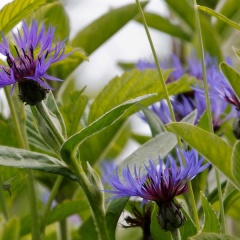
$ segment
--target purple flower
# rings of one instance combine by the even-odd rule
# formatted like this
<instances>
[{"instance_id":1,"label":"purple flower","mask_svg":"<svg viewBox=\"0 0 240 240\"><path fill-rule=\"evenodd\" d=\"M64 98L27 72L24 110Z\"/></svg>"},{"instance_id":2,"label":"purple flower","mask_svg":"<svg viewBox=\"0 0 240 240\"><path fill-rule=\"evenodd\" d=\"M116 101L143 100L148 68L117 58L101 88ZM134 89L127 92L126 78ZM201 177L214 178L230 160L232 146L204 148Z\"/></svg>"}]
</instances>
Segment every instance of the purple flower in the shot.
<instances>
[{"instance_id":1,"label":"purple flower","mask_svg":"<svg viewBox=\"0 0 240 240\"><path fill-rule=\"evenodd\" d=\"M177 157L176 161L171 155L168 155L166 161L160 158L157 165L153 160L149 159L149 166L144 165L145 171L141 171L141 168L134 167L134 172L132 173L128 167L124 168L122 172L122 181L119 176L118 169L117 172L110 175L108 182L113 189L114 190L104 190L107 192L111 193L115 195L113 198L125 197L127 196L131 197L132 196L140 197L143 199L143 203L147 203L149 201L153 201L158 204L165 203L172 201L175 197L184 193L187 191L187 183L197 175L209 166L209 163L202 166L203 160L202 156L199 160L198 153L194 150L188 151L178 150L177 148ZM185 163L183 163L181 155L183 156Z\"/></svg>"},{"instance_id":2,"label":"purple flower","mask_svg":"<svg viewBox=\"0 0 240 240\"><path fill-rule=\"evenodd\" d=\"M0 43L0 53L7 57L8 66L0 66L1 70L0 75L0 87L4 87L13 84L12 91L13 92L15 85L18 84L19 94L20 99L27 104L31 105L35 105L46 97L46 93L52 89L44 80L57 81L62 81L59 79L47 74L47 70L49 69L50 65L66 58L69 54L65 54L64 45L64 41L53 43L54 39L55 28L49 25L48 30L43 23L42 26L38 31L38 23L33 20L29 28L24 20L22 23L22 33L18 30L17 34L12 33L15 41L14 47L16 52L15 54L12 53L4 34L2 34L2 43Z\"/></svg>"},{"instance_id":3,"label":"purple flower","mask_svg":"<svg viewBox=\"0 0 240 240\"><path fill-rule=\"evenodd\" d=\"M235 106L237 111L240 111L240 102L238 98L230 85L221 72L215 70L214 66L211 70L211 74L208 81L210 86L210 93L213 97L217 97L222 99L234 106Z\"/></svg>"}]
</instances>

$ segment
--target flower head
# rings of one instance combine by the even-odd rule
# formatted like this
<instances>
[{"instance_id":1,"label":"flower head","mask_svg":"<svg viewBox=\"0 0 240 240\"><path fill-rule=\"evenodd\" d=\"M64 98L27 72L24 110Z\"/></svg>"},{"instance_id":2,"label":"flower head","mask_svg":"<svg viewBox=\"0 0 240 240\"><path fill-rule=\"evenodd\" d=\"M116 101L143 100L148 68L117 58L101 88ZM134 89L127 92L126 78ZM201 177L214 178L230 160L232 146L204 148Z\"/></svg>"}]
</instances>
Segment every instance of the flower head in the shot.
<instances>
[{"instance_id":1,"label":"flower head","mask_svg":"<svg viewBox=\"0 0 240 240\"><path fill-rule=\"evenodd\" d=\"M41 101L46 97L46 93L52 89L44 80L61 81L61 80L47 74L47 71L50 65L67 57L70 54L65 54L64 45L64 41L62 42L53 43L54 39L55 28L49 25L48 30L43 23L39 31L37 21L32 21L31 25L29 28L24 20L22 23L22 33L18 30L17 34L13 33L12 32L15 42L14 48L17 53L13 54L5 37L2 33L2 43L0 43L0 53L6 57L8 66L0 66L1 69L0 74L0 87L4 87L13 84L12 92L16 84L18 84L19 94L20 99L27 104L34 105Z\"/></svg>"},{"instance_id":2,"label":"flower head","mask_svg":"<svg viewBox=\"0 0 240 240\"><path fill-rule=\"evenodd\" d=\"M187 151L177 150L177 157L176 161L171 155L168 155L166 161L160 158L157 165L153 160L149 159L149 166L144 165L145 172L142 171L135 166L134 169L134 173L131 172L129 167L124 168L122 172L123 181L119 176L118 170L116 174L111 174L107 182L112 186L113 190L105 190L105 191L116 195L112 198L115 198L129 196L135 196L143 198L143 203L147 203L149 200L158 203L171 201L175 197L186 192L187 190L187 182L194 178L197 174L201 172L209 166L209 163L202 166L203 160L202 156L199 160L198 154L195 150ZM184 164L182 160L183 155L185 162Z\"/></svg>"},{"instance_id":3,"label":"flower head","mask_svg":"<svg viewBox=\"0 0 240 240\"><path fill-rule=\"evenodd\" d=\"M216 71L214 67L211 70L211 77L209 77L210 94L214 97L216 97L220 98L234 106L235 106L237 111L240 111L240 102L237 96L232 88L228 82L224 77L220 71Z\"/></svg>"},{"instance_id":4,"label":"flower head","mask_svg":"<svg viewBox=\"0 0 240 240\"><path fill-rule=\"evenodd\" d=\"M209 164L202 165L203 161L202 156L199 160L198 154L195 150L187 151L177 150L177 157L176 161L171 155L168 155L166 161L160 158L157 165L153 160L149 160L149 166L144 165L145 171L143 172L135 166L133 174L128 167L122 170L122 176L123 180L121 180L117 172L116 174L112 174L109 178L108 183L112 186L113 190L105 190L105 191L116 195L113 198L129 196L129 197L134 196L143 198L142 204L146 203L149 201L155 201L159 208L158 215L157 214L159 224L162 229L167 231L171 231L182 226L186 220L181 211L181 205L174 201L175 197L188 191L187 183L197 175L209 166ZM183 164L182 157L185 159Z\"/></svg>"}]
</instances>

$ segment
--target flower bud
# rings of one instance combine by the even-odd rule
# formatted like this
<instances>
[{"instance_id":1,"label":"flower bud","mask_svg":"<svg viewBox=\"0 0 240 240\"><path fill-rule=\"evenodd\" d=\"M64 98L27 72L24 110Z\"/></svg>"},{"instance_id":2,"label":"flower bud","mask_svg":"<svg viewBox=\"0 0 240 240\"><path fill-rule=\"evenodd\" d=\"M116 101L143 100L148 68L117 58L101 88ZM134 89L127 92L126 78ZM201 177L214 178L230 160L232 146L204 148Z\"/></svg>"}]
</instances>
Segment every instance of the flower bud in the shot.
<instances>
[{"instance_id":1,"label":"flower bud","mask_svg":"<svg viewBox=\"0 0 240 240\"><path fill-rule=\"evenodd\" d=\"M26 80L26 81L18 83L19 97L21 101L31 106L35 105L40 102L46 98L46 95L49 91L50 90L46 89L43 87L38 83L34 81Z\"/></svg>"},{"instance_id":2,"label":"flower bud","mask_svg":"<svg viewBox=\"0 0 240 240\"><path fill-rule=\"evenodd\" d=\"M183 225L186 220L186 219L182 213L181 210L181 205L180 205L176 203L175 204L173 200L169 202L160 202L162 203L158 204L159 208L158 215L158 222L161 228L166 231L171 231L180 227L183 226Z\"/></svg>"}]
</instances>

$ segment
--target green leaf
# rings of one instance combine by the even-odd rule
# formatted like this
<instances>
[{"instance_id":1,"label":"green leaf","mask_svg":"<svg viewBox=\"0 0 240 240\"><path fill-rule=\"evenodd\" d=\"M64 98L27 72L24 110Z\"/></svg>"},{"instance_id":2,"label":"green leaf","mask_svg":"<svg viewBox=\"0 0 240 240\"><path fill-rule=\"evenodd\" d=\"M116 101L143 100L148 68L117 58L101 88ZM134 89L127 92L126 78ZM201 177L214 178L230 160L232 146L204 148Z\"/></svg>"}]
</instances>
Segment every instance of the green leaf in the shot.
<instances>
[{"instance_id":1,"label":"green leaf","mask_svg":"<svg viewBox=\"0 0 240 240\"><path fill-rule=\"evenodd\" d=\"M20 222L18 218L16 217L12 217L12 218L8 220L6 224L5 224L3 229L1 226L2 230L1 231L2 235L1 240L17 240L19 239L20 227ZM1 237L1 233L0 235Z\"/></svg>"},{"instance_id":2,"label":"green leaf","mask_svg":"<svg viewBox=\"0 0 240 240\"><path fill-rule=\"evenodd\" d=\"M145 143L141 146L129 156L125 159L123 161L119 166L119 171L127 166L129 166L130 169L134 169L134 166L138 167L143 166L144 162L146 164L150 158L154 160L154 161L158 161L159 157L163 158L174 148L177 143L177 140L175 135L171 133L165 132L163 132L158 135Z\"/></svg>"},{"instance_id":3,"label":"green leaf","mask_svg":"<svg viewBox=\"0 0 240 240\"><path fill-rule=\"evenodd\" d=\"M184 32L184 30L178 25L171 23L168 18L160 17L162 16L153 13L145 12L144 15L147 22L148 26L155 29L171 35L172 36L179 38L186 41L190 41L191 39L191 35L188 33ZM140 16L139 16L135 19L139 22L142 23L142 20Z\"/></svg>"},{"instance_id":4,"label":"green leaf","mask_svg":"<svg viewBox=\"0 0 240 240\"><path fill-rule=\"evenodd\" d=\"M159 95L154 98L144 101L144 105L149 105L164 98L164 91L163 87L160 82L159 77L158 71L153 69L149 69L142 71L137 70L139 69L134 69L124 73L122 76L118 76L111 80L104 88L95 99L91 107L89 115L89 123L90 123L114 107L124 102L133 98L141 96L147 94L157 93ZM189 75L185 75L177 81L167 84L167 88L169 92L169 95L174 95L178 93L187 91L191 89L191 85L195 82L195 79L188 76ZM172 70L163 70L164 79L167 79L171 71ZM98 107L101 106L101 108Z\"/></svg>"},{"instance_id":5,"label":"green leaf","mask_svg":"<svg viewBox=\"0 0 240 240\"><path fill-rule=\"evenodd\" d=\"M47 155L56 156L54 152L51 149L45 142L42 138L38 131L36 126L36 122L35 122L31 111L29 107L27 107L25 108L27 117L26 124L27 135L29 144L31 148L31 150L47 154Z\"/></svg>"},{"instance_id":6,"label":"green leaf","mask_svg":"<svg viewBox=\"0 0 240 240\"><path fill-rule=\"evenodd\" d=\"M223 140L219 137L213 134L203 130L198 127L184 123L172 123L165 126L166 130L173 132L179 136L185 141L192 147L194 148L210 162L220 171L240 190L240 185L234 178L232 172L232 165L231 161L232 155L232 147L230 146Z\"/></svg>"},{"instance_id":7,"label":"green leaf","mask_svg":"<svg viewBox=\"0 0 240 240\"><path fill-rule=\"evenodd\" d=\"M46 3L46 0L14 0L14 1L4 6L0 12L0 30L6 33L8 32L18 23L24 18L28 15L42 6Z\"/></svg>"},{"instance_id":8,"label":"green leaf","mask_svg":"<svg viewBox=\"0 0 240 240\"><path fill-rule=\"evenodd\" d=\"M232 87L233 90L238 98L239 100L240 98L240 91L239 87L240 79L240 74L233 69L232 67L225 63L221 63L220 66L220 68L222 72L227 79L229 83Z\"/></svg>"},{"instance_id":9,"label":"green leaf","mask_svg":"<svg viewBox=\"0 0 240 240\"><path fill-rule=\"evenodd\" d=\"M186 221L182 227L180 229L180 234L182 238L183 239L187 239L191 236L192 236L197 233L197 229L194 223L191 218L186 211L182 208L181 211L182 211L184 216L186 217Z\"/></svg>"},{"instance_id":10,"label":"green leaf","mask_svg":"<svg viewBox=\"0 0 240 240\"><path fill-rule=\"evenodd\" d=\"M118 221L119 218L126 204L129 199L128 197L122 197L124 198L113 199L108 206L106 212L106 224L108 232L109 239L114 240L115 240L115 234Z\"/></svg>"},{"instance_id":11,"label":"green leaf","mask_svg":"<svg viewBox=\"0 0 240 240\"><path fill-rule=\"evenodd\" d=\"M104 115L94 122L93 122L85 128L68 139L63 145L61 149L61 155L64 160L70 164L71 162L71 156L75 154L77 150L77 149L81 144L82 142L92 135L93 135L99 132L108 127L112 124L118 119L120 118L125 111L126 110L135 104L147 98L154 96L155 95L149 94L151 95L146 95L141 97L130 100L120 105L119 105L108 112L104 114Z\"/></svg>"},{"instance_id":12,"label":"green leaf","mask_svg":"<svg viewBox=\"0 0 240 240\"><path fill-rule=\"evenodd\" d=\"M18 142L16 138L16 131L14 127L11 119L4 119L2 115L0 115L0 133L1 131L0 138L0 145L4 145L8 146L17 147L19 146Z\"/></svg>"},{"instance_id":13,"label":"green leaf","mask_svg":"<svg viewBox=\"0 0 240 240\"><path fill-rule=\"evenodd\" d=\"M53 1L38 9L34 12L34 19L38 21L39 22L44 22L46 26L53 25L51 26L56 26L55 34L54 34L56 39L58 40L59 39L63 40L67 38L69 36L70 32L70 25L69 18L64 8L63 4L62 4L58 1ZM30 19L33 17L31 16L32 17L28 19Z\"/></svg>"},{"instance_id":14,"label":"green leaf","mask_svg":"<svg viewBox=\"0 0 240 240\"><path fill-rule=\"evenodd\" d=\"M140 108L143 112L150 127L152 134L153 138L154 137L162 132L166 131L163 123L161 120L154 112L147 108L143 106L140 106Z\"/></svg>"},{"instance_id":15,"label":"green leaf","mask_svg":"<svg viewBox=\"0 0 240 240\"><path fill-rule=\"evenodd\" d=\"M96 20L90 24L78 33L72 41L71 45L75 47L80 47L84 49L89 55L105 42L119 30L138 14L138 8L135 4L131 4L126 6L112 10L107 13ZM148 2L143 2L141 4L143 8Z\"/></svg>"},{"instance_id":16,"label":"green leaf","mask_svg":"<svg viewBox=\"0 0 240 240\"><path fill-rule=\"evenodd\" d=\"M189 240L238 240L239 238L223 234L209 233L202 233L200 234L199 234L195 236L189 238Z\"/></svg>"},{"instance_id":17,"label":"green leaf","mask_svg":"<svg viewBox=\"0 0 240 240\"><path fill-rule=\"evenodd\" d=\"M237 0L229 0L221 4L220 8L218 8L220 14L221 14L231 20L235 20L237 21L239 16L239 12L240 12L239 8L236 8L236 5L240 2ZM230 34L230 30L233 30L233 28L229 27L231 26L219 19L215 19L217 20L214 26L223 39L224 37L224 39L228 38Z\"/></svg>"},{"instance_id":18,"label":"green leaf","mask_svg":"<svg viewBox=\"0 0 240 240\"><path fill-rule=\"evenodd\" d=\"M240 25L232 21L226 17L219 13L207 7L202 6L198 6L198 9L211 15L224 22L236 29L240 30Z\"/></svg>"},{"instance_id":19,"label":"green leaf","mask_svg":"<svg viewBox=\"0 0 240 240\"><path fill-rule=\"evenodd\" d=\"M61 114L58 108L58 106L56 102L52 93L51 91L48 95L47 99L46 99L45 103L47 107L50 111L51 113L56 119L59 123L61 127L61 132L64 137L66 137L67 136L65 123Z\"/></svg>"},{"instance_id":20,"label":"green leaf","mask_svg":"<svg viewBox=\"0 0 240 240\"><path fill-rule=\"evenodd\" d=\"M20 168L25 168L30 169L37 170L50 173L59 174L69 178L73 180L76 180L76 178L73 174L67 167L64 163L55 158L42 154L26 150L9 147L4 146L0 146L0 165L5 166Z\"/></svg>"},{"instance_id":21,"label":"green leaf","mask_svg":"<svg viewBox=\"0 0 240 240\"><path fill-rule=\"evenodd\" d=\"M181 122L192 124L196 123L195 122L195 121L197 114L197 110L196 109L194 110L182 119Z\"/></svg>"},{"instance_id":22,"label":"green leaf","mask_svg":"<svg viewBox=\"0 0 240 240\"><path fill-rule=\"evenodd\" d=\"M92 217L88 218L86 222L85 220L81 225L78 231L78 238L76 239L80 240L84 240L88 239L95 240L99 240L98 234L96 229L94 221Z\"/></svg>"},{"instance_id":23,"label":"green leaf","mask_svg":"<svg viewBox=\"0 0 240 240\"><path fill-rule=\"evenodd\" d=\"M201 199L202 205L204 212L204 225L202 231L203 232L211 232L220 233L220 224L219 222L216 214L212 207L206 198L201 191Z\"/></svg>"},{"instance_id":24,"label":"green leaf","mask_svg":"<svg viewBox=\"0 0 240 240\"><path fill-rule=\"evenodd\" d=\"M58 130L59 134L60 135L62 131L61 125L55 115L49 111L45 104L43 106L41 102L38 106L31 106L32 114L33 114L36 125L41 136L45 143L58 155L61 144L60 140L56 138L56 137L52 131L52 129L46 121L46 118L49 117L57 130ZM46 112L48 116L47 117L43 117L41 110L39 112L39 108L42 109L43 107L44 111L44 115Z\"/></svg>"},{"instance_id":25,"label":"green leaf","mask_svg":"<svg viewBox=\"0 0 240 240\"><path fill-rule=\"evenodd\" d=\"M208 131L210 128L208 120L207 112L205 110L204 112L200 118L198 123L198 127L199 127L204 130Z\"/></svg>"},{"instance_id":26,"label":"green leaf","mask_svg":"<svg viewBox=\"0 0 240 240\"><path fill-rule=\"evenodd\" d=\"M232 172L235 179L238 184L240 185L240 141L237 141L233 148L232 159Z\"/></svg>"},{"instance_id":27,"label":"green leaf","mask_svg":"<svg viewBox=\"0 0 240 240\"><path fill-rule=\"evenodd\" d=\"M83 95L84 88L83 90L79 90L74 92L69 95L69 99L70 101L62 106L60 108L61 114L62 112L66 124L68 136L70 136L80 130L80 120L83 114L88 102L88 97L85 95Z\"/></svg>"},{"instance_id":28,"label":"green leaf","mask_svg":"<svg viewBox=\"0 0 240 240\"><path fill-rule=\"evenodd\" d=\"M184 0L175 2L177 1L173 0L165 0L168 5L171 9L173 11L186 23L187 23L190 28L193 29L195 28L195 21L193 8L188 1Z\"/></svg>"}]
</instances>

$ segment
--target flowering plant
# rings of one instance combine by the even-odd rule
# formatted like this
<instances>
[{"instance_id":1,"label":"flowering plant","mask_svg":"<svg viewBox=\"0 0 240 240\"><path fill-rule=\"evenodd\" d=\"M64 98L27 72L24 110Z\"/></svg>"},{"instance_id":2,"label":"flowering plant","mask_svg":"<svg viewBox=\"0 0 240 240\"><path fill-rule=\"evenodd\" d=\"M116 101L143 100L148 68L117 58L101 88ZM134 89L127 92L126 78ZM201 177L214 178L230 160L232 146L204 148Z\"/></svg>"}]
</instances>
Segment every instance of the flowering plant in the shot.
<instances>
[{"instance_id":1,"label":"flowering plant","mask_svg":"<svg viewBox=\"0 0 240 240\"><path fill-rule=\"evenodd\" d=\"M0 14L0 94L1 107L0 112L0 239L66 240L93 239L107 240L140 239L148 240L157 239L194 239L239 239L240 233L237 224L240 219L239 209L240 173L239 155L240 117L239 62L237 58L240 54L237 48L240 43L235 37L240 26L237 22L238 8L237 0L226 1L184 0L162 0L169 17L163 16L157 7L150 10L155 1L130 3L110 10L81 29L81 20L72 21L73 10L78 9L78 15L84 12L82 2L51 0L14 0L2 7ZM108 61L108 56L112 60L114 53L118 49L119 35L110 38L122 28L128 33L123 46L131 45L130 30L124 27L131 21L146 32L135 41L134 48L138 48L139 39L147 38L151 52L141 50L136 59L132 58L133 51L128 49L125 61L121 62L120 52L117 58L119 68L115 71ZM163 56L162 46L156 51L157 44L152 39L152 27L160 37L162 31L168 35L167 43L170 49L167 56ZM95 88L101 81L101 71L113 78L94 93L90 92L91 79L88 74L97 73ZM111 43L118 39L113 48L95 64L95 51L106 46L105 42ZM76 22L80 30L74 32ZM128 62L129 57L135 61ZM86 69L92 65L90 72ZM85 88L84 79L88 82Z\"/></svg>"}]
</instances>

